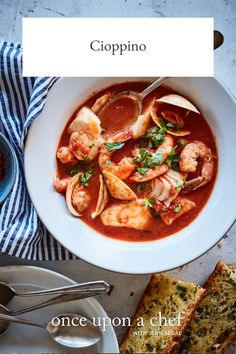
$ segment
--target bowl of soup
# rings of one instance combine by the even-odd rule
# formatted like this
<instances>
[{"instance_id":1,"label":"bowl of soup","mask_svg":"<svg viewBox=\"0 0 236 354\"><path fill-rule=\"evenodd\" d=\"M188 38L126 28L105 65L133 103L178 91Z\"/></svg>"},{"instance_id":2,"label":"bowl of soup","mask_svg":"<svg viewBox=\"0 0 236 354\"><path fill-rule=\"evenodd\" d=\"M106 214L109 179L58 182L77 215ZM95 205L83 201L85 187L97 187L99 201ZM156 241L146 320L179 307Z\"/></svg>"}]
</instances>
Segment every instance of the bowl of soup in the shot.
<instances>
[{"instance_id":1,"label":"bowl of soup","mask_svg":"<svg viewBox=\"0 0 236 354\"><path fill-rule=\"evenodd\" d=\"M235 103L232 97L216 78L183 78L169 79L144 99L141 111L137 112L136 101L130 98L130 92L142 92L153 80L149 78L63 78L57 82L49 93L43 113L32 125L27 139L25 155L25 170L28 189L39 216L53 235L66 247L80 257L98 266L115 271L131 273L152 273L177 267L198 257L219 241L235 219L235 211L232 204L235 192L233 180L233 165L235 121Z\"/></svg>"}]
</instances>

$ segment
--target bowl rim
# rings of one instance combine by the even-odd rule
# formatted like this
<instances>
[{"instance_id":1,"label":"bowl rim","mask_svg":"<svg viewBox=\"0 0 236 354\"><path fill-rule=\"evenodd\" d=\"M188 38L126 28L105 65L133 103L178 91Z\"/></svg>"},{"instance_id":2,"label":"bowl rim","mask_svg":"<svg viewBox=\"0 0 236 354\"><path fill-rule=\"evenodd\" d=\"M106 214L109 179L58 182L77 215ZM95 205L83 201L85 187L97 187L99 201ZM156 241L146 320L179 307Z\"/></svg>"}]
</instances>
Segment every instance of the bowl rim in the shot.
<instances>
[{"instance_id":1,"label":"bowl rim","mask_svg":"<svg viewBox=\"0 0 236 354\"><path fill-rule=\"evenodd\" d=\"M7 185L7 186L4 191L2 197L0 197L0 204L2 204L6 199L12 190L13 187L16 179L17 161L16 155L14 150L8 139L6 137L1 131L0 133L0 141L1 139L4 143L11 156L12 160L11 166L12 172L10 180Z\"/></svg>"},{"instance_id":2,"label":"bowl rim","mask_svg":"<svg viewBox=\"0 0 236 354\"><path fill-rule=\"evenodd\" d=\"M138 270L134 270L133 267L131 271L127 269L123 266L119 267L117 264L112 266L102 265L100 261L89 258L88 260L87 255L83 256L80 251L75 253L81 258L88 262L93 264L100 268L107 269L111 271L129 274L148 274L159 271L166 271L180 266L184 264L187 264L198 258L204 254L217 244L220 240L225 234L232 226L236 218L236 211L234 211L234 215L231 220L224 224L224 232L222 229L221 235L216 238L212 239L210 245L208 244L206 249L197 253L194 257L191 256L183 262L179 263L177 261L173 262L173 266L169 267L168 266L158 270L153 267L147 270L144 266L145 270L140 270L140 266ZM220 86L231 99L235 109L236 105L235 99L231 92L225 86L217 77L212 77L210 78L200 78L203 79L210 79ZM73 244L69 245L66 242L66 246L73 254L75 251ZM135 78L118 78L119 80L122 79L133 81L135 81ZM50 232L55 235L51 227L52 226L47 225ZM116 244L125 242L119 240L115 240ZM57 236L54 236L62 243L61 237L57 238ZM89 233L90 228L87 224L86 227ZM111 240L109 237L102 235L104 239L106 238ZM28 178L26 178L27 186L28 188ZM68 78L61 78L58 82L62 80ZM216 178L215 187L218 182ZM40 214L39 212L40 219L43 219ZM149 243L153 243L158 241L152 241ZM200 79L198 78L189 78L192 79ZM104 87L109 86L107 83ZM143 244L147 243L149 242L143 242ZM150 81L153 78L149 78ZM175 233L173 236L175 237ZM142 80L142 78L139 79Z\"/></svg>"}]
</instances>

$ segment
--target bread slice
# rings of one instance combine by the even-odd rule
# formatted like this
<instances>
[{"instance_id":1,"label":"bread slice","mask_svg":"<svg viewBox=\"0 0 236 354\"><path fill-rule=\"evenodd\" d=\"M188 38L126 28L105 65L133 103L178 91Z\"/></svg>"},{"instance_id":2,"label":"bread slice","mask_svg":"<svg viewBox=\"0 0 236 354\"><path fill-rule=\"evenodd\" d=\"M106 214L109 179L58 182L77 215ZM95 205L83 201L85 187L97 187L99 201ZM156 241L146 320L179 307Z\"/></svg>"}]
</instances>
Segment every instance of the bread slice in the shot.
<instances>
[{"instance_id":1,"label":"bread slice","mask_svg":"<svg viewBox=\"0 0 236 354\"><path fill-rule=\"evenodd\" d=\"M193 313L197 305L201 299L204 293L204 289L197 285L190 283L177 280L165 274L157 274L152 276L150 281L142 297L133 319L132 324L121 344L120 348L122 353L159 353L166 354L173 353L178 345L183 331L191 319ZM182 319L178 322L177 318L180 313ZM171 321L171 323L165 322L165 319ZM150 323L151 318L154 322ZM143 317L143 324L141 321Z\"/></svg>"},{"instance_id":2,"label":"bread slice","mask_svg":"<svg viewBox=\"0 0 236 354\"><path fill-rule=\"evenodd\" d=\"M194 317L184 335L178 354L206 354L210 353L219 354L224 353L236 338L236 269L233 267L225 264L221 261L217 265L214 271L205 284L206 292L195 313Z\"/></svg>"}]
</instances>

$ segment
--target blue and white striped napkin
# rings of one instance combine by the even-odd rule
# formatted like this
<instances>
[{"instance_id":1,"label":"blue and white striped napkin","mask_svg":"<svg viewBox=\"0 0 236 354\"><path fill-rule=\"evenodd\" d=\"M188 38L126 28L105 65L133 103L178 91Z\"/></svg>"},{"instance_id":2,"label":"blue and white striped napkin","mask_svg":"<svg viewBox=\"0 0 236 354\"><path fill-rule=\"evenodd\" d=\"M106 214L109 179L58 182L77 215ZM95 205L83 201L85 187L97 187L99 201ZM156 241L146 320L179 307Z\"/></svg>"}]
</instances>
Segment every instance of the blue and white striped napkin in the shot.
<instances>
[{"instance_id":1,"label":"blue and white striped napkin","mask_svg":"<svg viewBox=\"0 0 236 354\"><path fill-rule=\"evenodd\" d=\"M28 128L33 121L38 117L42 110L49 90L56 80L56 78L40 78L22 77L22 49L20 44L4 42L0 42L0 129L10 142L14 148L17 158L17 174L15 184L11 193L5 201L0 207L0 252L22 258L34 260L43 260L74 259L75 257L52 237L39 219L30 199L26 188L24 174L24 161L23 140Z\"/></svg>"}]
</instances>

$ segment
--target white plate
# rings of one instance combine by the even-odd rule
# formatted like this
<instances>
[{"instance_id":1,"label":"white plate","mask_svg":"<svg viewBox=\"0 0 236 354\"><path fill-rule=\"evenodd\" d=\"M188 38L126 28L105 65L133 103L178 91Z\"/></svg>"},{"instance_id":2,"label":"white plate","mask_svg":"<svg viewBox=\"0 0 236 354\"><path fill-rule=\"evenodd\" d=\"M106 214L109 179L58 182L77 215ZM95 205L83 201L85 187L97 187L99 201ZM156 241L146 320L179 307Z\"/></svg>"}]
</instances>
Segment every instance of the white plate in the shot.
<instances>
[{"instance_id":1,"label":"white plate","mask_svg":"<svg viewBox=\"0 0 236 354\"><path fill-rule=\"evenodd\" d=\"M62 78L54 85L49 94L44 110L39 118L33 123L28 136L25 153L25 169L27 185L32 200L41 219L52 234L73 253L87 261L101 267L111 270L128 273L152 273L175 268L191 261L204 253L217 243L234 221L236 216L236 210L234 203L236 196L236 186L235 182L236 168L236 106L233 98L216 78L177 78L168 80L168 86L188 97L197 106L207 119L216 137L219 153L219 171L213 192L207 204L197 218L188 227L173 235L158 241L136 243L126 242L109 238L98 233L78 219L68 213L64 198L53 190L52 181L56 171L55 156L59 138L65 125L75 108L92 92L118 82L127 81L129 78ZM141 80L146 78L138 78L136 80Z\"/></svg>"},{"instance_id":2,"label":"white plate","mask_svg":"<svg viewBox=\"0 0 236 354\"><path fill-rule=\"evenodd\" d=\"M61 346L54 342L46 331L42 329L16 324L11 324L6 332L0 336L0 353L11 353L80 353L78 352L86 353L119 353L118 345L115 333L111 325L103 334L102 340L96 345L80 351ZM60 274L43 268L27 266L11 266L9 267L0 267L0 280L9 284L22 291L31 291L75 284L74 281ZM52 306L26 314L18 317L33 319L43 323L61 313L69 312L81 314L91 319L101 317L103 318L107 316L104 310L95 298L89 298ZM15 297L7 306L10 310L16 310L24 307L33 304L43 301L43 295L42 297L26 298Z\"/></svg>"}]
</instances>

